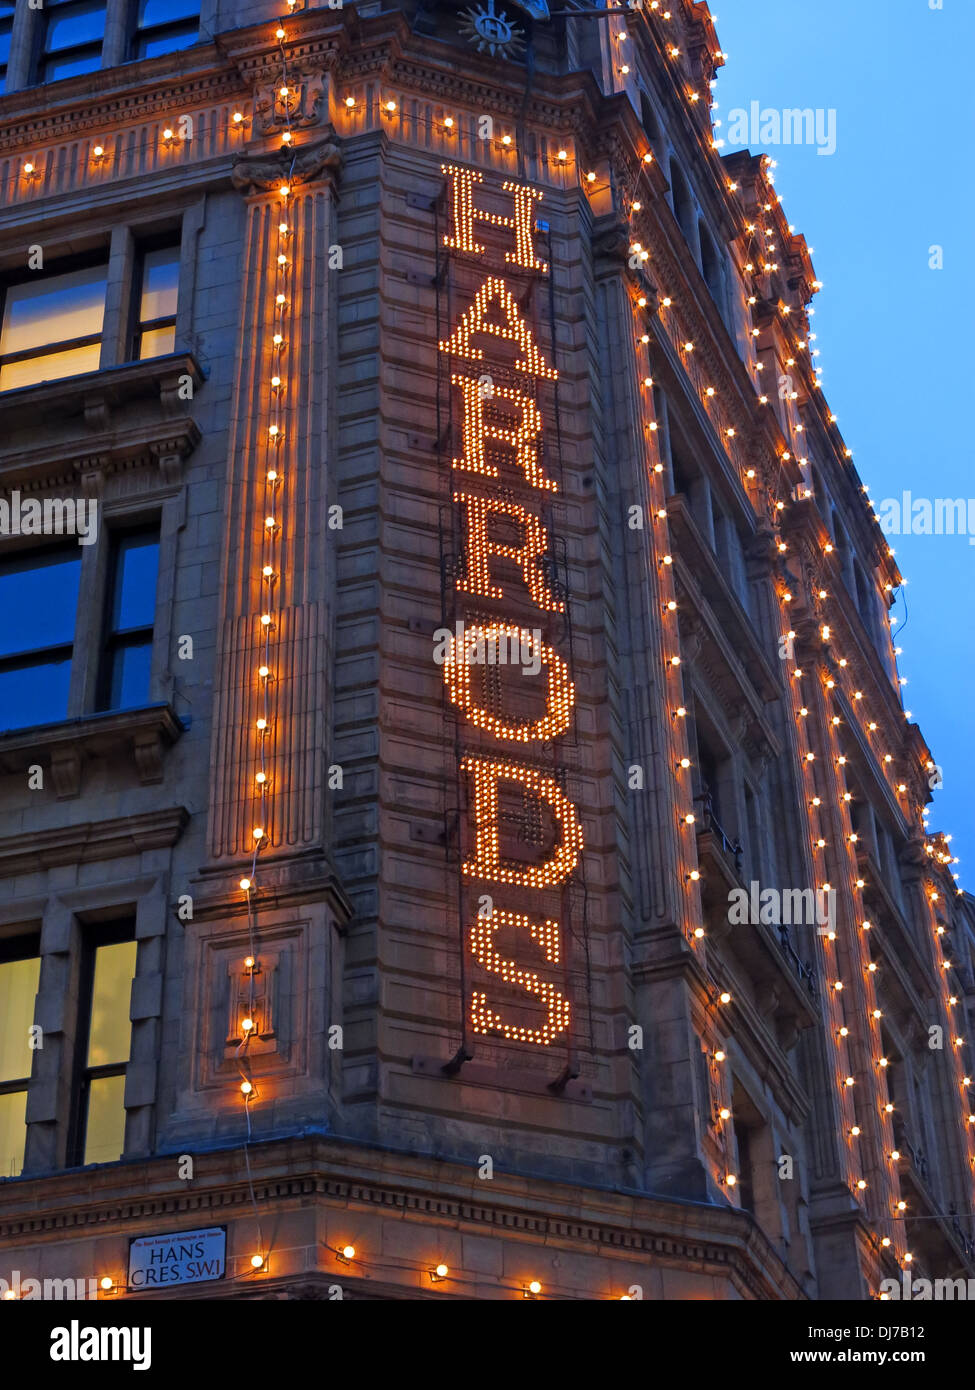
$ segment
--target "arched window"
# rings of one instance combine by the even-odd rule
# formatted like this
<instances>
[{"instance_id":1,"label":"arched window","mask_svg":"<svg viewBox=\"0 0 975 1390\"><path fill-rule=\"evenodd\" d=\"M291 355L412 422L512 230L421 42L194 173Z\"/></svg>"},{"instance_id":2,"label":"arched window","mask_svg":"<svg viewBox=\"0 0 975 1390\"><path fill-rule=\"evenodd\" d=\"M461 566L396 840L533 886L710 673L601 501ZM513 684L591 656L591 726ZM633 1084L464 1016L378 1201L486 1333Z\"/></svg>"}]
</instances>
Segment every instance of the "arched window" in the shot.
<instances>
[{"instance_id":1,"label":"arched window","mask_svg":"<svg viewBox=\"0 0 975 1390\"><path fill-rule=\"evenodd\" d=\"M688 244L696 251L696 228L697 218L694 200L687 182L676 160L672 158L669 167L674 214Z\"/></svg>"},{"instance_id":2,"label":"arched window","mask_svg":"<svg viewBox=\"0 0 975 1390\"><path fill-rule=\"evenodd\" d=\"M709 230L703 221L698 222L698 232L701 255L701 270L711 296L726 326L730 326L727 287L722 256Z\"/></svg>"}]
</instances>

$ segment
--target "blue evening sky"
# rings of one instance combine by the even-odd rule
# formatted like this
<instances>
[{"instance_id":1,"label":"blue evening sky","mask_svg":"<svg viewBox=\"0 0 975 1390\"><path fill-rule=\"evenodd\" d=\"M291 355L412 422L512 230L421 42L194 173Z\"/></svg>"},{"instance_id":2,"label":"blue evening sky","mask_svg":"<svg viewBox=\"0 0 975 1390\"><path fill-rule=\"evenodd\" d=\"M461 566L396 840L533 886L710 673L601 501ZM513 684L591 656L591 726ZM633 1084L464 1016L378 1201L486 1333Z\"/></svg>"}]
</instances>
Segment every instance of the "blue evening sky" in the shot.
<instances>
[{"instance_id":1,"label":"blue evening sky","mask_svg":"<svg viewBox=\"0 0 975 1390\"><path fill-rule=\"evenodd\" d=\"M757 100L763 108L835 108L837 149L821 157L813 146L749 146L755 154L766 148L779 163L774 175L788 221L805 234L823 290L813 300L825 394L875 506L909 489L915 498L974 498L975 490L967 415L974 397L971 314L975 301L975 248L972 241L972 112L968 68L975 45L975 0L944 0L940 11L918 0L711 0L719 42L729 57L714 89L728 152L728 112ZM903 535L889 539L908 584L896 606L900 673L909 680L903 696L943 772L944 788L934 792L928 826L951 834L963 887L975 890L975 827L970 809L975 770L973 618L975 549L966 535ZM929 269L929 247L943 246L944 269Z\"/></svg>"}]
</instances>

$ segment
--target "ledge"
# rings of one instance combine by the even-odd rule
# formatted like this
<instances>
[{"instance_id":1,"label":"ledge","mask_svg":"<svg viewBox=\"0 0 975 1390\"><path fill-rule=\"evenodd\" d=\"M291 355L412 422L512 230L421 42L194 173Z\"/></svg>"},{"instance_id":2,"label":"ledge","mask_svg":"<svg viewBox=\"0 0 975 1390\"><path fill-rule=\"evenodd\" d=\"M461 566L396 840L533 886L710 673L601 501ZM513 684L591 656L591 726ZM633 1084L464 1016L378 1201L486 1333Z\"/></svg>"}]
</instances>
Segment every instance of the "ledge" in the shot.
<instances>
[{"instance_id":1,"label":"ledge","mask_svg":"<svg viewBox=\"0 0 975 1390\"><path fill-rule=\"evenodd\" d=\"M163 778L163 753L183 734L184 726L168 704L156 704L137 709L102 713L0 734L0 771L8 773L24 772L35 763L50 770L58 800L79 796L84 761L126 752L132 759L142 784L159 783Z\"/></svg>"},{"instance_id":2,"label":"ledge","mask_svg":"<svg viewBox=\"0 0 975 1390\"><path fill-rule=\"evenodd\" d=\"M66 864L76 864L122 857L171 846L177 842L190 818L188 810L180 805L156 811L107 821L92 821L40 831L33 831L0 840L0 879Z\"/></svg>"},{"instance_id":3,"label":"ledge","mask_svg":"<svg viewBox=\"0 0 975 1390\"><path fill-rule=\"evenodd\" d=\"M199 442L201 432L191 417L181 413L180 385L189 377L194 393L204 380L202 369L190 353L173 354L0 393L0 479L5 487L51 480L52 476L84 474L119 466L157 463L165 471L178 468ZM117 417L127 405L152 401L150 413L143 407L127 421ZM44 426L39 443L38 421Z\"/></svg>"}]
</instances>

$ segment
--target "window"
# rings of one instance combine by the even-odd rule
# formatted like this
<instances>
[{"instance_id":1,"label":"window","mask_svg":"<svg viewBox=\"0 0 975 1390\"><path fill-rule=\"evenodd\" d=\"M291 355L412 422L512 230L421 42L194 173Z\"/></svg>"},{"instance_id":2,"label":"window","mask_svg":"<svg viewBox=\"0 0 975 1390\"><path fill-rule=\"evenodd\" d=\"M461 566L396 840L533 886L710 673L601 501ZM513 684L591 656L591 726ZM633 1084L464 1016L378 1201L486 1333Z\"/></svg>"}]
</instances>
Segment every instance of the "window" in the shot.
<instances>
[{"instance_id":1,"label":"window","mask_svg":"<svg viewBox=\"0 0 975 1390\"><path fill-rule=\"evenodd\" d=\"M46 381L94 371L99 369L107 279L107 261L103 261L61 273L34 275L28 280L8 285L3 293L3 315L0 324L0 392Z\"/></svg>"},{"instance_id":2,"label":"window","mask_svg":"<svg viewBox=\"0 0 975 1390\"><path fill-rule=\"evenodd\" d=\"M72 1162L85 1164L117 1161L123 1153L125 1124L124 1087L131 1042L130 995L135 972L137 947L131 922L89 933L85 946L83 965Z\"/></svg>"},{"instance_id":3,"label":"window","mask_svg":"<svg viewBox=\"0 0 975 1390\"><path fill-rule=\"evenodd\" d=\"M175 244L144 251L142 257L140 294L138 303L133 358L140 360L162 356L174 351L179 269L179 245Z\"/></svg>"},{"instance_id":4,"label":"window","mask_svg":"<svg viewBox=\"0 0 975 1390\"><path fill-rule=\"evenodd\" d=\"M9 60L13 22L15 7L11 0L0 0L0 94L6 91L7 67Z\"/></svg>"},{"instance_id":5,"label":"window","mask_svg":"<svg viewBox=\"0 0 975 1390\"><path fill-rule=\"evenodd\" d=\"M102 56L101 51L105 27L105 0L46 0L43 12L44 18L42 46L37 79L44 83L71 76L95 71L101 67Z\"/></svg>"},{"instance_id":6,"label":"window","mask_svg":"<svg viewBox=\"0 0 975 1390\"><path fill-rule=\"evenodd\" d=\"M134 0L135 23L132 44L132 57L136 59L151 57L189 47L198 41L200 0Z\"/></svg>"},{"instance_id":7,"label":"window","mask_svg":"<svg viewBox=\"0 0 975 1390\"><path fill-rule=\"evenodd\" d=\"M116 535L113 539L107 613L105 652L102 670L99 708L103 710L132 708L148 703L159 550L158 528Z\"/></svg>"},{"instance_id":8,"label":"window","mask_svg":"<svg viewBox=\"0 0 975 1390\"><path fill-rule=\"evenodd\" d=\"M69 686L81 567L78 545L13 556L0 562L0 611L5 616L0 627L0 729L12 729L58 721L67 717Z\"/></svg>"},{"instance_id":9,"label":"window","mask_svg":"<svg viewBox=\"0 0 975 1390\"><path fill-rule=\"evenodd\" d=\"M27 1092L32 1062L31 1031L40 972L40 960L36 937L21 938L0 940L0 1093L0 1178L17 1176L23 1168L26 1136L26 1114Z\"/></svg>"}]
</instances>

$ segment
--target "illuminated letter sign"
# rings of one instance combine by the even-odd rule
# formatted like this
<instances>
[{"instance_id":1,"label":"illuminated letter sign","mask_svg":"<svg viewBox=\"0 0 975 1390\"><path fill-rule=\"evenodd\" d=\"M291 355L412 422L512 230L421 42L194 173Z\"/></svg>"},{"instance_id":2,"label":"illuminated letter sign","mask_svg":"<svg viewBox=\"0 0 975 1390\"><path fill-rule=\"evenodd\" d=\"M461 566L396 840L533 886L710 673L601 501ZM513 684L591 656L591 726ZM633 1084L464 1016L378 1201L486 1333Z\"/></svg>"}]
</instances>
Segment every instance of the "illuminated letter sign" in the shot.
<instances>
[{"instance_id":1,"label":"illuminated letter sign","mask_svg":"<svg viewBox=\"0 0 975 1390\"><path fill-rule=\"evenodd\" d=\"M479 602L477 612L462 609L442 672L446 693L477 747L462 752L457 772L466 780L465 850L461 864L465 901L478 894L479 908L467 917L467 949L481 976L472 983L465 1006L472 1033L533 1047L570 1042L572 1007L566 976L567 920L558 920L569 902L568 885L581 868L584 838L577 808L560 783L558 744L570 731L576 699L569 662L555 648L567 639L566 603L555 586L553 543L542 516L560 485L543 464L544 412L538 398L559 376L529 324L534 300L529 280L549 271L534 251L534 214L542 192L507 179L501 186L511 213L489 212L475 205L475 191L484 205L492 196L481 171L446 165L449 228L443 244L454 256L476 262L464 269L466 307L437 346L449 361L450 416L459 415L462 451L447 455L452 469L466 475L463 490L453 492L463 562L452 584L456 604ZM528 902L500 906L478 886L494 886ZM507 280L477 260L501 260L500 239ZM505 846L504 820L522 832ZM514 743L526 762L510 761L504 751ZM520 856L519 839L534 844L534 854ZM503 686L496 665L511 665L511 674ZM502 746L498 757L485 745L492 740Z\"/></svg>"}]
</instances>

